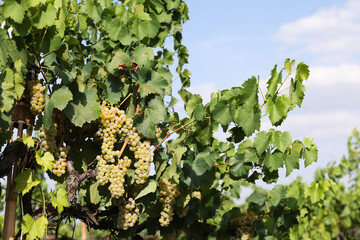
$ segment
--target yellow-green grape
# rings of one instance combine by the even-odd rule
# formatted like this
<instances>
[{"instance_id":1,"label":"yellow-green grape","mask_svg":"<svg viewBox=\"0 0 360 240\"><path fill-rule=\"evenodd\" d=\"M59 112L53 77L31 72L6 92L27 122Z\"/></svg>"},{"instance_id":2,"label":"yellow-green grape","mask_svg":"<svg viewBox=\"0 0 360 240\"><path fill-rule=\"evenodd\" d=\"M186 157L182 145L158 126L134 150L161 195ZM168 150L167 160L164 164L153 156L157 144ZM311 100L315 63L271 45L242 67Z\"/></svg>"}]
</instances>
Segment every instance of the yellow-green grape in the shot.
<instances>
[{"instance_id":1,"label":"yellow-green grape","mask_svg":"<svg viewBox=\"0 0 360 240\"><path fill-rule=\"evenodd\" d=\"M66 160L68 152L70 148L71 147L68 146L64 147L60 147L55 151L54 156L55 160L56 160L53 166L52 172L59 177L65 173L65 169L67 165Z\"/></svg>"},{"instance_id":2,"label":"yellow-green grape","mask_svg":"<svg viewBox=\"0 0 360 240\"><path fill-rule=\"evenodd\" d=\"M160 214L161 215L159 221L160 225L164 227L168 226L172 220L173 216L173 207L172 205L174 204L175 200L180 194L180 192L176 185L171 184L170 180L167 178L161 178L159 182L160 198L159 200L162 204L163 209L162 210Z\"/></svg>"},{"instance_id":3,"label":"yellow-green grape","mask_svg":"<svg viewBox=\"0 0 360 240\"><path fill-rule=\"evenodd\" d=\"M179 218L183 218L186 217L187 214L189 209L189 205L188 205L183 208L176 208L176 212L179 217Z\"/></svg>"},{"instance_id":4,"label":"yellow-green grape","mask_svg":"<svg viewBox=\"0 0 360 240\"><path fill-rule=\"evenodd\" d=\"M139 213L139 209L136 205L135 201L133 198L129 198L127 203L123 201L119 208L119 214L117 220L117 227L121 229L126 230L129 228L133 227L138 220Z\"/></svg>"},{"instance_id":5,"label":"yellow-green grape","mask_svg":"<svg viewBox=\"0 0 360 240\"><path fill-rule=\"evenodd\" d=\"M251 211L247 211L242 215L231 220L230 225L231 228L235 229L235 233L236 237L235 239L246 240L251 238L255 236L256 234L254 227L253 222L258 217Z\"/></svg>"},{"instance_id":6,"label":"yellow-green grape","mask_svg":"<svg viewBox=\"0 0 360 240\"><path fill-rule=\"evenodd\" d=\"M134 165L135 169L135 173L134 178L137 184L144 184L146 181L148 177L150 169L151 157L153 157L153 153L151 152L150 151L150 142L148 141L144 141L144 142L140 144L134 152L134 154L136 161Z\"/></svg>"},{"instance_id":7,"label":"yellow-green grape","mask_svg":"<svg viewBox=\"0 0 360 240\"><path fill-rule=\"evenodd\" d=\"M197 199L201 200L201 192L199 191L194 191L193 193L192 191L192 196L193 198L197 198Z\"/></svg>"},{"instance_id":8,"label":"yellow-green grape","mask_svg":"<svg viewBox=\"0 0 360 240\"><path fill-rule=\"evenodd\" d=\"M52 123L48 130L43 127L44 126L40 127L39 137L40 139L40 146L43 151L46 152L54 153L56 150L56 141L57 129L57 125L56 123Z\"/></svg>"},{"instance_id":9,"label":"yellow-green grape","mask_svg":"<svg viewBox=\"0 0 360 240\"><path fill-rule=\"evenodd\" d=\"M29 84L31 88L30 94L31 96L30 102L31 106L30 108L31 112L35 115L37 115L41 114L44 108L44 92L45 88L42 85L39 80L36 80L36 81Z\"/></svg>"},{"instance_id":10,"label":"yellow-green grape","mask_svg":"<svg viewBox=\"0 0 360 240\"><path fill-rule=\"evenodd\" d=\"M109 165L111 166L109 179L110 183L109 189L113 198L118 198L122 196L125 192L124 185L125 179L125 175L127 171L127 168L129 168L131 164L131 160L126 156L124 156L124 158L119 160L119 161L118 165Z\"/></svg>"},{"instance_id":11,"label":"yellow-green grape","mask_svg":"<svg viewBox=\"0 0 360 240\"><path fill-rule=\"evenodd\" d=\"M161 128L156 128L156 130L155 137L158 138L161 136L162 132Z\"/></svg>"}]
</instances>

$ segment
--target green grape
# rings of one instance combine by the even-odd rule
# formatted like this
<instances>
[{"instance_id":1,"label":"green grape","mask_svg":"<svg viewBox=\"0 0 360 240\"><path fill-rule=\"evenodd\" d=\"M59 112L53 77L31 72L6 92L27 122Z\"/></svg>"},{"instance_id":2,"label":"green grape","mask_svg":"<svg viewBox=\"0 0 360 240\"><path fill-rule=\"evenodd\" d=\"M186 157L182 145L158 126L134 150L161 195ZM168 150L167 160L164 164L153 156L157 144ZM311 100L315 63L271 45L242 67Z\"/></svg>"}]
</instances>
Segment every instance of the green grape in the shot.
<instances>
[{"instance_id":1,"label":"green grape","mask_svg":"<svg viewBox=\"0 0 360 240\"><path fill-rule=\"evenodd\" d=\"M119 207L119 214L117 220L117 227L121 229L126 230L129 228L133 227L138 220L139 214L139 209L136 205L135 201L133 198L129 198L127 202L123 199L123 200Z\"/></svg>"},{"instance_id":2,"label":"green grape","mask_svg":"<svg viewBox=\"0 0 360 240\"><path fill-rule=\"evenodd\" d=\"M30 82L29 80L30 91L30 95L31 97L30 102L31 106L30 108L31 112L35 115L38 115L42 113L45 105L44 104L44 92L45 88L42 85L39 80L33 81L35 80L31 80Z\"/></svg>"},{"instance_id":3,"label":"green grape","mask_svg":"<svg viewBox=\"0 0 360 240\"><path fill-rule=\"evenodd\" d=\"M180 194L180 192L176 185L171 184L170 180L167 178L161 178L159 182L160 198L159 200L162 204L162 208L163 208L160 214L161 215L159 221L160 225L164 227L168 226L172 220L173 216L173 203L174 205L176 199Z\"/></svg>"}]
</instances>

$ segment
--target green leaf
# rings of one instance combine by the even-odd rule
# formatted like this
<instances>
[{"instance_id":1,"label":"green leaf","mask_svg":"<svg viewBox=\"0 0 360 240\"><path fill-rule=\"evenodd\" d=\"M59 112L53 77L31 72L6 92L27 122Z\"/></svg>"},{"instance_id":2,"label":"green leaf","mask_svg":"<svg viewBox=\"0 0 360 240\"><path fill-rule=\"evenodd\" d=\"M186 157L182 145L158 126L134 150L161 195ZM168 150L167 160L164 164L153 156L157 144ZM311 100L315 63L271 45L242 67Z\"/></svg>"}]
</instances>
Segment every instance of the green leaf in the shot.
<instances>
[{"instance_id":1,"label":"green leaf","mask_svg":"<svg viewBox=\"0 0 360 240\"><path fill-rule=\"evenodd\" d=\"M246 136L250 136L256 131L254 130L259 130L260 126L260 122L261 112L258 106L256 105L252 105L247 104L243 105L239 108L236 111L234 118L235 123L242 127L242 130L245 132Z\"/></svg>"},{"instance_id":2,"label":"green leaf","mask_svg":"<svg viewBox=\"0 0 360 240\"><path fill-rule=\"evenodd\" d=\"M261 156L264 151L268 148L270 142L270 138L266 132L265 131L261 131L257 133L254 139L253 146L254 148L255 146L258 155Z\"/></svg>"},{"instance_id":3,"label":"green leaf","mask_svg":"<svg viewBox=\"0 0 360 240\"><path fill-rule=\"evenodd\" d=\"M209 151L205 151L198 154L196 156L192 166L193 171L195 172L197 176L201 176L202 175L207 171L208 171L213 167L215 162L218 155L217 153L212 153L211 155Z\"/></svg>"},{"instance_id":4,"label":"green leaf","mask_svg":"<svg viewBox=\"0 0 360 240\"><path fill-rule=\"evenodd\" d=\"M152 20L150 21L143 21L133 25L136 26L137 26L137 37L140 41L145 38L152 38L156 37L159 31L160 25L160 23L156 20L157 19L152 17Z\"/></svg>"},{"instance_id":5,"label":"green leaf","mask_svg":"<svg viewBox=\"0 0 360 240\"><path fill-rule=\"evenodd\" d=\"M149 14L144 12L144 5L142 4L137 4L133 9L134 14L134 18L138 19L139 20L148 21L152 20Z\"/></svg>"},{"instance_id":6,"label":"green leaf","mask_svg":"<svg viewBox=\"0 0 360 240\"><path fill-rule=\"evenodd\" d=\"M25 13L25 5L21 4L20 4L15 0L5 0L3 4L2 12L5 18L10 18L14 20L14 21L18 23L22 23Z\"/></svg>"},{"instance_id":7,"label":"green leaf","mask_svg":"<svg viewBox=\"0 0 360 240\"><path fill-rule=\"evenodd\" d=\"M33 181L33 172L30 170L25 170L19 174L18 175L15 179L16 184L15 186L15 190L16 192L20 192L23 194L25 194L31 190L31 189L41 183L39 182L41 181Z\"/></svg>"},{"instance_id":8,"label":"green leaf","mask_svg":"<svg viewBox=\"0 0 360 240\"><path fill-rule=\"evenodd\" d=\"M40 16L37 23L34 25L39 29L41 29L48 26L52 26L53 25L56 18L56 9L53 5L49 4L48 4L46 8L46 11L38 11L40 12ZM55 37L53 36L47 36L50 37Z\"/></svg>"},{"instance_id":9,"label":"green leaf","mask_svg":"<svg viewBox=\"0 0 360 240\"><path fill-rule=\"evenodd\" d=\"M28 234L26 239L33 240L38 239L42 239L45 233L48 223L48 221L46 217L44 216L42 216L35 221L32 218L29 214L26 214L23 218L24 223L22 224L22 228L25 234Z\"/></svg>"},{"instance_id":10,"label":"green leaf","mask_svg":"<svg viewBox=\"0 0 360 240\"><path fill-rule=\"evenodd\" d=\"M63 211L64 207L69 207L69 201L68 203L67 193L65 189L63 188L58 188L57 192L56 197L54 196L52 192L50 192L50 196L51 202L53 206L53 207L57 208L59 215ZM93 192L90 193L92 193L91 195L92 197Z\"/></svg>"},{"instance_id":11,"label":"green leaf","mask_svg":"<svg viewBox=\"0 0 360 240\"><path fill-rule=\"evenodd\" d=\"M258 103L258 97L257 95L258 91L258 87L257 80L253 75L253 77L249 79L242 84L243 89L242 91L242 95L240 99L240 103L242 104L246 104L250 106L254 105Z\"/></svg>"},{"instance_id":12,"label":"green leaf","mask_svg":"<svg viewBox=\"0 0 360 240\"><path fill-rule=\"evenodd\" d=\"M136 197L135 200L139 199L140 198L147 195L147 194L156 192L157 186L157 182L154 180L152 180L148 182Z\"/></svg>"},{"instance_id":13,"label":"green leaf","mask_svg":"<svg viewBox=\"0 0 360 240\"><path fill-rule=\"evenodd\" d=\"M284 66L284 70L289 74L293 73L292 72L292 69L295 63L295 60L290 61L290 58L287 58L285 61Z\"/></svg>"},{"instance_id":14,"label":"green leaf","mask_svg":"<svg viewBox=\"0 0 360 240\"><path fill-rule=\"evenodd\" d=\"M114 71L112 70L118 69L120 64L125 64L125 67L128 68L132 68L132 64L130 56L126 53L121 50L118 50L113 57L109 63L108 62L107 69L110 71Z\"/></svg>"},{"instance_id":15,"label":"green leaf","mask_svg":"<svg viewBox=\"0 0 360 240\"><path fill-rule=\"evenodd\" d=\"M298 152L292 150L290 154L286 154L285 157L286 175L288 177L293 170L294 169L299 169L299 160L300 156Z\"/></svg>"},{"instance_id":16,"label":"green leaf","mask_svg":"<svg viewBox=\"0 0 360 240\"><path fill-rule=\"evenodd\" d=\"M300 81L302 82L303 80L307 80L309 76L310 70L309 72L309 67L305 64L302 62L300 63L299 63L296 70L295 81Z\"/></svg>"},{"instance_id":17,"label":"green leaf","mask_svg":"<svg viewBox=\"0 0 360 240\"><path fill-rule=\"evenodd\" d=\"M302 155L305 160L305 167L309 166L312 163L317 161L318 155L318 150L316 146L312 146L310 149L306 148L305 148L303 153Z\"/></svg>"},{"instance_id":18,"label":"green leaf","mask_svg":"<svg viewBox=\"0 0 360 240\"><path fill-rule=\"evenodd\" d=\"M101 5L97 2L99 1L93 0L86 0L85 2L85 6L86 12L89 16L91 18L96 22L100 21L101 17Z\"/></svg>"},{"instance_id":19,"label":"green leaf","mask_svg":"<svg viewBox=\"0 0 360 240\"><path fill-rule=\"evenodd\" d=\"M269 169L270 172L272 172L283 166L284 162L284 158L283 153L279 152L281 151L276 151L273 153L267 153L264 160L264 166Z\"/></svg>"},{"instance_id":20,"label":"green leaf","mask_svg":"<svg viewBox=\"0 0 360 240\"><path fill-rule=\"evenodd\" d=\"M1 88L0 95L0 111L3 112L8 112L13 108L14 102L14 86L13 79L14 75L12 70L8 68L5 68L0 74L0 90Z\"/></svg>"},{"instance_id":21,"label":"green leaf","mask_svg":"<svg viewBox=\"0 0 360 240\"><path fill-rule=\"evenodd\" d=\"M9 53L9 43L10 45L8 34L6 30L0 28L0 42L3 44L0 44L0 65L2 66L6 66L7 64L7 60Z\"/></svg>"},{"instance_id":22,"label":"green leaf","mask_svg":"<svg viewBox=\"0 0 360 240\"><path fill-rule=\"evenodd\" d=\"M114 104L118 103L123 96L122 92L123 92L124 87L124 83L117 78L108 76L110 77L107 77L104 83L104 84L106 88L105 98L109 103Z\"/></svg>"},{"instance_id":23,"label":"green leaf","mask_svg":"<svg viewBox=\"0 0 360 240\"><path fill-rule=\"evenodd\" d=\"M163 102L159 97L155 97L148 102L148 106L144 107L144 112L141 117L137 126L139 133L143 134L146 138L147 137L151 138L155 136L155 128L157 124L164 120L167 114L166 109Z\"/></svg>"},{"instance_id":24,"label":"green leaf","mask_svg":"<svg viewBox=\"0 0 360 240\"><path fill-rule=\"evenodd\" d=\"M236 153L234 156L229 158L230 170L230 174L235 177L237 178L240 177L245 178L247 177L249 172L252 167L244 162L244 154L242 154Z\"/></svg>"},{"instance_id":25,"label":"green leaf","mask_svg":"<svg viewBox=\"0 0 360 240\"><path fill-rule=\"evenodd\" d=\"M96 205L97 204L101 201L102 197L100 194L98 189L99 185L98 181L97 181L92 184L91 183L89 190L90 192L89 196L90 194L90 201L91 203Z\"/></svg>"},{"instance_id":26,"label":"green leaf","mask_svg":"<svg viewBox=\"0 0 360 240\"><path fill-rule=\"evenodd\" d=\"M39 165L43 167L42 168L44 172L48 170L52 171L53 165L55 161L53 154L52 154L49 152L45 152L43 156L41 156L41 150L38 150L36 153L36 160Z\"/></svg>"},{"instance_id":27,"label":"green leaf","mask_svg":"<svg viewBox=\"0 0 360 240\"><path fill-rule=\"evenodd\" d=\"M283 132L278 131L275 131L274 135L273 133L273 141L274 147L275 147L280 150L280 151L284 153L288 147L292 144L292 139L290 133L286 131L282 133Z\"/></svg>"},{"instance_id":28,"label":"green leaf","mask_svg":"<svg viewBox=\"0 0 360 240\"><path fill-rule=\"evenodd\" d=\"M267 191L264 189L258 188L256 189L255 189L253 193L246 199L246 202L250 203L252 202L261 206L262 205L264 204L267 197Z\"/></svg>"},{"instance_id":29,"label":"green leaf","mask_svg":"<svg viewBox=\"0 0 360 240\"><path fill-rule=\"evenodd\" d=\"M277 65L275 65L271 72L271 76L267 83L268 87L267 86L268 91L267 95L274 96L278 86L282 81L282 71L278 72L277 71Z\"/></svg>"},{"instance_id":30,"label":"green leaf","mask_svg":"<svg viewBox=\"0 0 360 240\"><path fill-rule=\"evenodd\" d=\"M30 136L26 134L22 137L22 141L27 147L29 150L32 146L33 148L35 144L35 140Z\"/></svg>"},{"instance_id":31,"label":"green leaf","mask_svg":"<svg viewBox=\"0 0 360 240\"><path fill-rule=\"evenodd\" d=\"M287 187L282 185L277 185L271 190L270 195L270 199L269 201L272 206L277 206L280 202L285 196L286 195Z\"/></svg>"},{"instance_id":32,"label":"green leaf","mask_svg":"<svg viewBox=\"0 0 360 240\"><path fill-rule=\"evenodd\" d=\"M65 108L72 99L73 101L73 95L70 90L66 86L62 86L62 87L53 92L52 97L51 95L50 99L45 96L45 100L46 106L45 104L43 123L44 127L47 129L50 127L52 119L52 113L54 108L61 110L65 109Z\"/></svg>"},{"instance_id":33,"label":"green leaf","mask_svg":"<svg viewBox=\"0 0 360 240\"><path fill-rule=\"evenodd\" d=\"M310 149L311 147L316 146L314 142L313 138L308 137L304 137L303 139L303 143L306 147Z\"/></svg>"},{"instance_id":34,"label":"green leaf","mask_svg":"<svg viewBox=\"0 0 360 240\"><path fill-rule=\"evenodd\" d=\"M315 203L321 200L325 197L325 192L324 187L322 183L312 182L310 188L308 189L310 197L311 202L314 203Z\"/></svg>"},{"instance_id":35,"label":"green leaf","mask_svg":"<svg viewBox=\"0 0 360 240\"><path fill-rule=\"evenodd\" d=\"M154 58L154 56L153 49L144 45L138 45L134 50L133 57L133 61L138 64L144 66L148 66Z\"/></svg>"},{"instance_id":36,"label":"green leaf","mask_svg":"<svg viewBox=\"0 0 360 240\"><path fill-rule=\"evenodd\" d=\"M101 113L101 109L100 105L97 100L98 96L97 95L96 90L89 88L86 85L84 92L76 92L73 97L73 100L69 103L65 109L65 112L67 116L75 126L82 126L86 122L90 122L100 117Z\"/></svg>"},{"instance_id":37,"label":"green leaf","mask_svg":"<svg viewBox=\"0 0 360 240\"><path fill-rule=\"evenodd\" d=\"M251 147L247 147L249 148L245 148L244 153L244 162L253 163L260 164L259 159L256 153L256 149L255 149Z\"/></svg>"},{"instance_id":38,"label":"green leaf","mask_svg":"<svg viewBox=\"0 0 360 240\"><path fill-rule=\"evenodd\" d=\"M265 110L268 115L269 113L269 118L272 124L272 125L277 126L281 124L281 123L287 115L287 110L288 110L287 106L284 101L280 98L276 98L275 103L272 98L268 98L267 102L265 106Z\"/></svg>"},{"instance_id":39,"label":"green leaf","mask_svg":"<svg viewBox=\"0 0 360 240\"><path fill-rule=\"evenodd\" d=\"M292 79L290 86L289 93L289 97L292 102L300 107L303 101L303 99L305 95L305 87L302 82L298 81L294 82Z\"/></svg>"},{"instance_id":40,"label":"green leaf","mask_svg":"<svg viewBox=\"0 0 360 240\"><path fill-rule=\"evenodd\" d=\"M225 101L218 101L215 105L211 113L211 114L215 121L219 122L222 125L228 125L233 119L233 115Z\"/></svg>"},{"instance_id":41,"label":"green leaf","mask_svg":"<svg viewBox=\"0 0 360 240\"><path fill-rule=\"evenodd\" d=\"M179 93L183 100L185 104L185 108L187 112L190 117L196 120L202 120L204 116L204 108L202 104L202 99L200 95L198 94L193 94L189 92L184 89L180 89Z\"/></svg>"}]
</instances>

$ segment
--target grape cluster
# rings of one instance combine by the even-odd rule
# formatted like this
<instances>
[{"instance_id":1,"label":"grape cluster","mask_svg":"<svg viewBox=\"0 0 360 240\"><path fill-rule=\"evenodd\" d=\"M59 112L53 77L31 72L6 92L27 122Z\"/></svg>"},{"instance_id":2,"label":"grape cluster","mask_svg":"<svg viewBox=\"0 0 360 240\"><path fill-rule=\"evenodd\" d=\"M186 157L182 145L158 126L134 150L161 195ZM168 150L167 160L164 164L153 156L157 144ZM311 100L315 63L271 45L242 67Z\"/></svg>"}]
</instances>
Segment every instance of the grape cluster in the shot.
<instances>
[{"instance_id":1,"label":"grape cluster","mask_svg":"<svg viewBox=\"0 0 360 240\"><path fill-rule=\"evenodd\" d=\"M49 152L53 154L55 159L55 164L54 162L53 167L52 172L59 177L65 173L65 169L67 165L66 161L68 153L70 149L70 146L57 146L56 137L58 133L57 128L58 124L53 122L49 128L50 129L46 129L42 126L41 125L39 135L40 141L40 145L41 149L45 152Z\"/></svg>"},{"instance_id":2,"label":"grape cluster","mask_svg":"<svg viewBox=\"0 0 360 240\"><path fill-rule=\"evenodd\" d=\"M235 230L236 240L246 240L251 238L255 236L256 234L255 229L254 231L254 226L253 221L258 217L251 211L247 211L242 215L238 217L232 219L230 223L230 227Z\"/></svg>"},{"instance_id":3,"label":"grape cluster","mask_svg":"<svg viewBox=\"0 0 360 240\"><path fill-rule=\"evenodd\" d=\"M61 146L58 148L57 148L54 154L54 157L56 160L53 166L52 172L59 177L63 174L65 173L65 169L67 165L66 160L70 147L68 146L65 147Z\"/></svg>"},{"instance_id":4,"label":"grape cluster","mask_svg":"<svg viewBox=\"0 0 360 240\"><path fill-rule=\"evenodd\" d=\"M30 95L31 97L30 102L31 106L30 108L31 112L35 115L37 115L41 114L44 108L44 92L45 88L42 85L39 80L31 80L29 81L30 91Z\"/></svg>"},{"instance_id":5,"label":"grape cluster","mask_svg":"<svg viewBox=\"0 0 360 240\"><path fill-rule=\"evenodd\" d=\"M160 200L159 200L162 204L163 209L162 210L160 214L161 216L159 220L160 225L164 227L168 226L172 220L173 214L173 205L175 201L175 200L180 194L180 192L176 185L172 184L171 183L169 178L161 178L159 182L160 196L161 194Z\"/></svg>"},{"instance_id":6,"label":"grape cluster","mask_svg":"<svg viewBox=\"0 0 360 240\"><path fill-rule=\"evenodd\" d=\"M119 208L119 214L117 220L117 227L121 229L126 230L134 226L138 219L139 214L139 210L138 205L137 207L135 201L133 198L129 198L127 202L123 201Z\"/></svg>"},{"instance_id":7,"label":"grape cluster","mask_svg":"<svg viewBox=\"0 0 360 240\"><path fill-rule=\"evenodd\" d=\"M115 144L119 142L123 145L128 145L130 151L134 152L135 161L134 166L136 168L134 177L136 184L141 184L145 183L148 177L150 169L150 164L153 154L150 150L150 141L141 142L141 138L133 124L133 120L127 117L124 111L117 108L107 106L106 102L103 102L101 109L102 111L99 130L96 135L102 140L102 145L101 147L102 153L96 157L97 161L97 168L98 172L97 179L100 185L105 185L110 181L109 190L114 198L120 198L125 192L124 185L127 169L132 165L132 160L126 156L121 159L122 152L119 150L115 150Z\"/></svg>"},{"instance_id":8,"label":"grape cluster","mask_svg":"<svg viewBox=\"0 0 360 240\"><path fill-rule=\"evenodd\" d=\"M49 128L50 129L46 129L42 126L41 125L39 135L41 143L40 146L43 151L46 152L54 153L56 149L56 144L57 128L57 124L53 122Z\"/></svg>"}]
</instances>

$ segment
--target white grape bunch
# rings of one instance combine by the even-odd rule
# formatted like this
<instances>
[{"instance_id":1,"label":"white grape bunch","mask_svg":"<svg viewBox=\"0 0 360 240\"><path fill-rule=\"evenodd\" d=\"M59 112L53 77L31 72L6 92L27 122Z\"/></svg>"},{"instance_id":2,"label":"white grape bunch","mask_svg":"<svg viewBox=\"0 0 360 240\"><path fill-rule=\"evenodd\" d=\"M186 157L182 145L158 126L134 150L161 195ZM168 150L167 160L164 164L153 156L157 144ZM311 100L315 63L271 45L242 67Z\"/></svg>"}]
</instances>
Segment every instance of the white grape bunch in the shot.
<instances>
[{"instance_id":1,"label":"white grape bunch","mask_svg":"<svg viewBox=\"0 0 360 240\"><path fill-rule=\"evenodd\" d=\"M133 227L138 220L139 214L139 208L136 204L134 199L130 197L127 201L123 200L119 207L119 212L117 220L117 227L121 229L126 230L129 228Z\"/></svg>"},{"instance_id":2,"label":"white grape bunch","mask_svg":"<svg viewBox=\"0 0 360 240\"><path fill-rule=\"evenodd\" d=\"M45 105L44 102L44 92L45 88L42 85L40 81L41 80L31 80L29 81L30 91L30 95L31 97L30 102L31 106L30 108L31 112L35 115L40 115L43 111Z\"/></svg>"},{"instance_id":3,"label":"white grape bunch","mask_svg":"<svg viewBox=\"0 0 360 240\"><path fill-rule=\"evenodd\" d=\"M120 198L125 192L125 177L128 167L129 169L134 161L135 173L134 177L136 184L144 184L147 180L149 174L151 161L153 154L150 149L150 141L141 141L141 138L133 124L133 120L127 117L124 111L112 106L110 106L104 101L101 107L102 113L100 119L100 125L96 136L102 140L101 151L101 155L96 156L98 175L96 177L100 185L105 185L110 182L109 190L113 198ZM127 156L123 156L123 150L114 148L118 142L123 149L127 146L130 151L134 152L134 159L131 159Z\"/></svg>"},{"instance_id":4,"label":"white grape bunch","mask_svg":"<svg viewBox=\"0 0 360 240\"><path fill-rule=\"evenodd\" d=\"M159 182L160 198L159 200L162 204L162 208L163 208L160 214L161 215L159 220L160 226L165 227L169 225L173 218L173 203L174 205L176 199L180 194L180 192L176 185L171 183L169 178L161 178Z\"/></svg>"}]
</instances>

